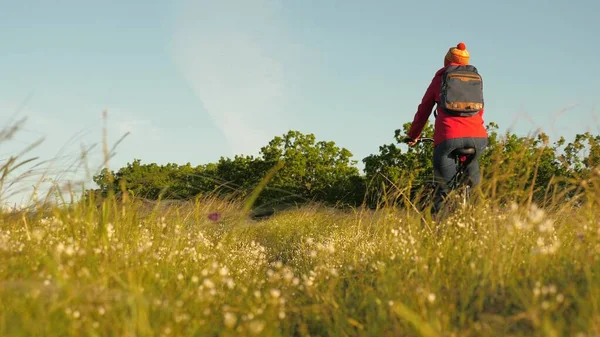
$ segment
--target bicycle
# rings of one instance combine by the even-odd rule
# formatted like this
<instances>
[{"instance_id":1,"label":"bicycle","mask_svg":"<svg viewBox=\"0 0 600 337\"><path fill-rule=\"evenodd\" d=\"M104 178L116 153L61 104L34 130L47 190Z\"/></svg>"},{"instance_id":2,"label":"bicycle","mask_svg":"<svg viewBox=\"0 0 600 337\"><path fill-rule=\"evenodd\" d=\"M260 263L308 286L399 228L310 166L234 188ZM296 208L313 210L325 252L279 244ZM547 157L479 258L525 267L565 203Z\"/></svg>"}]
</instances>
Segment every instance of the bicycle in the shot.
<instances>
[{"instance_id":1,"label":"bicycle","mask_svg":"<svg viewBox=\"0 0 600 337\"><path fill-rule=\"evenodd\" d=\"M449 192L458 191L461 200L460 204L464 209L468 206L470 199L470 195L471 187L466 178L466 171L469 164L476 154L476 149L472 147L467 147L463 148L456 148L451 154L454 159L456 166L456 174L453 176L448 184ZM417 143L432 143L434 142L433 138L423 137L414 141ZM435 172L433 172L433 183L436 184ZM404 142L408 142L407 138Z\"/></svg>"}]
</instances>

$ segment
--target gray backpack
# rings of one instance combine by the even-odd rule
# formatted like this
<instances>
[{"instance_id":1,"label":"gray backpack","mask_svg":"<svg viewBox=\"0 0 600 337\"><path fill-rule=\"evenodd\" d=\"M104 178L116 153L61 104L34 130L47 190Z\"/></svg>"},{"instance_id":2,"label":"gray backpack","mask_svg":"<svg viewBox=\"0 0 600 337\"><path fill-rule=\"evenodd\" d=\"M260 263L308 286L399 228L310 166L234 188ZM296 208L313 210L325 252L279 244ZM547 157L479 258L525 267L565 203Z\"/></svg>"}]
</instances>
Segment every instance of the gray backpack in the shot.
<instances>
[{"instance_id":1,"label":"gray backpack","mask_svg":"<svg viewBox=\"0 0 600 337\"><path fill-rule=\"evenodd\" d=\"M483 89L483 82L482 78L475 67L470 65L459 65L455 66L448 66L442 76L442 82L440 100L439 105L445 113L455 116L466 117L475 115L484 108Z\"/></svg>"}]
</instances>

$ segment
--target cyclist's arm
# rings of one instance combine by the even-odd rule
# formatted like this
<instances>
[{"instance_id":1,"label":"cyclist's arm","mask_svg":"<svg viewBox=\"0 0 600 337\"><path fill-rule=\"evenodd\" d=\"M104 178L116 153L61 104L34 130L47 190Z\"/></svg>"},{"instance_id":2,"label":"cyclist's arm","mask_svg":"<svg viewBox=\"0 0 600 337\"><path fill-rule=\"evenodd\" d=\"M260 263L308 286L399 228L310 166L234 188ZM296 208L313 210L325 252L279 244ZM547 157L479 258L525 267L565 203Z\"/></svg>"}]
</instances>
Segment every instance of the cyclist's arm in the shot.
<instances>
[{"instance_id":1,"label":"cyclist's arm","mask_svg":"<svg viewBox=\"0 0 600 337\"><path fill-rule=\"evenodd\" d=\"M433 108L436 102L436 96L439 95L439 87L441 84L439 80L439 76L436 75L432 80L424 95L415 115L410 129L407 135L410 138L414 139L418 139L425 125L431 114Z\"/></svg>"}]
</instances>

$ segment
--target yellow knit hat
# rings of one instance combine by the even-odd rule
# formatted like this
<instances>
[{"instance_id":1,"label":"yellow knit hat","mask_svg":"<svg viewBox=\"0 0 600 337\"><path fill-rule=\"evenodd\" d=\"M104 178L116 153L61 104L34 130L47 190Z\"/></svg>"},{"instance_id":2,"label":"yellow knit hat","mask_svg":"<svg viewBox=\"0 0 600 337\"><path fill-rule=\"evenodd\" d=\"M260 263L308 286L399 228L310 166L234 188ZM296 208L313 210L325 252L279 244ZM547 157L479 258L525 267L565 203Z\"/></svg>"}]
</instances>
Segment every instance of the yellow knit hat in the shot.
<instances>
[{"instance_id":1,"label":"yellow knit hat","mask_svg":"<svg viewBox=\"0 0 600 337\"><path fill-rule=\"evenodd\" d=\"M468 65L470 56L468 51L466 49L466 45L462 42L461 42L455 47L450 47L445 57L449 62L456 63L464 65Z\"/></svg>"}]
</instances>

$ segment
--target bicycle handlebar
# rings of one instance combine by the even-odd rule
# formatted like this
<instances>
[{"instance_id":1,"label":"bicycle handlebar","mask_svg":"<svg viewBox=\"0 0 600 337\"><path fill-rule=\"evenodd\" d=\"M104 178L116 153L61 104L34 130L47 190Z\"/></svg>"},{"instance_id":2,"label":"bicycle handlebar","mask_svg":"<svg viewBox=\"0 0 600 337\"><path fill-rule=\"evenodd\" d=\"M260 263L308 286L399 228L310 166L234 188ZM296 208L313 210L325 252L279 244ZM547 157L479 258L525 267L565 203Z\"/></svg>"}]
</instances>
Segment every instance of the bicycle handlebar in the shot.
<instances>
[{"instance_id":1,"label":"bicycle handlebar","mask_svg":"<svg viewBox=\"0 0 600 337\"><path fill-rule=\"evenodd\" d=\"M424 138L420 138L416 141L419 142L427 142L432 143L435 141L433 140L435 139L426 137Z\"/></svg>"},{"instance_id":2,"label":"bicycle handlebar","mask_svg":"<svg viewBox=\"0 0 600 337\"><path fill-rule=\"evenodd\" d=\"M434 139L433 138L425 137L424 138L420 138L416 140L414 140L417 143L423 142L424 143L433 143L434 141ZM408 140L413 140L406 137L403 142L406 143L408 143Z\"/></svg>"}]
</instances>

